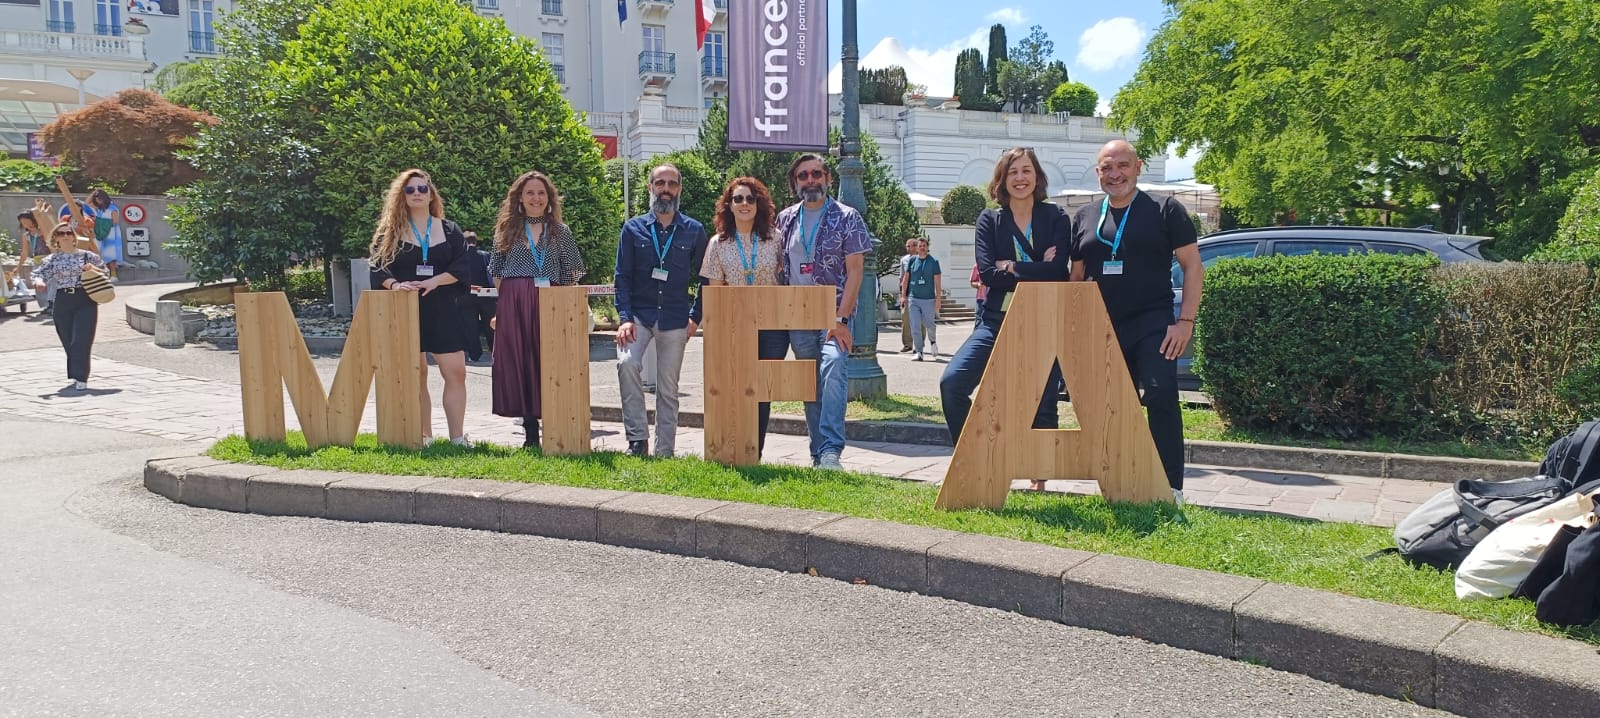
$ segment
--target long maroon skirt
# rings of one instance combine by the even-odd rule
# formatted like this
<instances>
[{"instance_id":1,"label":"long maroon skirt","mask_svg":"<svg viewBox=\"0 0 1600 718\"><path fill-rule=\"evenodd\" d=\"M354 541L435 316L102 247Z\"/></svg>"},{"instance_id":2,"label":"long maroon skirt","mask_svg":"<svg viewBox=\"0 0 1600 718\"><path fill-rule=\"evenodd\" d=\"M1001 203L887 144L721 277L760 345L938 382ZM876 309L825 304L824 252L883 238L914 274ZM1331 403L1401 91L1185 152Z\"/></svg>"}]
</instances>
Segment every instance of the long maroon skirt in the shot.
<instances>
[{"instance_id":1,"label":"long maroon skirt","mask_svg":"<svg viewBox=\"0 0 1600 718\"><path fill-rule=\"evenodd\" d=\"M506 417L541 418L541 358L539 344L540 329L538 293L533 278L507 278L500 283L492 366L492 390L493 414Z\"/></svg>"}]
</instances>

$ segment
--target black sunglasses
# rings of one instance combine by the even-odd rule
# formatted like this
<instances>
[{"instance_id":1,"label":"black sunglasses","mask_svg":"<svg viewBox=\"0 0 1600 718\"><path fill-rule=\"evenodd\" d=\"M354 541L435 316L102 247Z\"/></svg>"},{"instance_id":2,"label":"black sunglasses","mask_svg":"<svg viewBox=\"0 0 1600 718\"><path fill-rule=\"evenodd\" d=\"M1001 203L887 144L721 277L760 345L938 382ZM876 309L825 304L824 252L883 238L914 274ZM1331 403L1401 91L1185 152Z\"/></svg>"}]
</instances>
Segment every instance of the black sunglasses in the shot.
<instances>
[{"instance_id":1,"label":"black sunglasses","mask_svg":"<svg viewBox=\"0 0 1600 718\"><path fill-rule=\"evenodd\" d=\"M796 179L803 181L811 179L821 179L827 176L826 170L819 170L801 171L796 171Z\"/></svg>"},{"instance_id":2,"label":"black sunglasses","mask_svg":"<svg viewBox=\"0 0 1600 718\"><path fill-rule=\"evenodd\" d=\"M735 205L742 204L756 204L757 200L754 195L742 195L736 194L730 196L730 203Z\"/></svg>"},{"instance_id":3,"label":"black sunglasses","mask_svg":"<svg viewBox=\"0 0 1600 718\"><path fill-rule=\"evenodd\" d=\"M430 191L430 186L406 186L403 191L407 194L420 194L427 195Z\"/></svg>"}]
</instances>

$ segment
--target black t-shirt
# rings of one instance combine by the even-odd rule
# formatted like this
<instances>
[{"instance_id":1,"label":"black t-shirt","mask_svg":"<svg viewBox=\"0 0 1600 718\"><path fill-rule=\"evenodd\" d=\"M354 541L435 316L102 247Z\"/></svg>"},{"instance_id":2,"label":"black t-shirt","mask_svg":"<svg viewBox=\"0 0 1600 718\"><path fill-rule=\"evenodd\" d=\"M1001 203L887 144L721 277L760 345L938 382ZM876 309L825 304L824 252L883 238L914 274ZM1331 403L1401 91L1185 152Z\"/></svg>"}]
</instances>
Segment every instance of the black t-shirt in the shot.
<instances>
[{"instance_id":1,"label":"black t-shirt","mask_svg":"<svg viewBox=\"0 0 1600 718\"><path fill-rule=\"evenodd\" d=\"M1121 323L1158 310L1170 313L1175 297L1171 284L1171 264L1177 248L1197 243L1197 234L1186 207L1171 197L1156 198L1140 191L1126 209L1108 208L1102 220L1101 214L1104 203L1098 202L1079 208L1074 217L1073 262L1083 262L1086 275L1098 283L1112 323ZM1116 239L1119 223L1125 223L1116 259L1123 262L1121 275L1105 273L1105 263L1112 258L1112 244Z\"/></svg>"},{"instance_id":2,"label":"black t-shirt","mask_svg":"<svg viewBox=\"0 0 1600 718\"><path fill-rule=\"evenodd\" d=\"M421 248L416 244L402 240L393 262L386 268L372 267L371 272L371 284L373 289L381 289L388 278L398 281L417 281L429 279L433 276L448 273L455 276L457 283L443 286L420 298L419 302L426 303L431 301L452 302L459 296L467 294L472 277L471 255L466 245L464 234L456 222L442 219L445 241L438 244L430 244L427 264L434 266L434 275L420 277L416 268L423 263Z\"/></svg>"}]
</instances>

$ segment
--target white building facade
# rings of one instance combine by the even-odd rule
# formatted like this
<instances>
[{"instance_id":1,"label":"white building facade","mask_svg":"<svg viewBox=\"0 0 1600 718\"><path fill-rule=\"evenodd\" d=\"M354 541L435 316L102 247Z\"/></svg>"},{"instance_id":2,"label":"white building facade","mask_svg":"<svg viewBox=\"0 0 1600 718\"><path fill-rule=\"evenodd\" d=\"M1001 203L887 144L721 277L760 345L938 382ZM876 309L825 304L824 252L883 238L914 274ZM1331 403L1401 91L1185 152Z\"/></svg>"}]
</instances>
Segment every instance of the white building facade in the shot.
<instances>
[{"instance_id":1,"label":"white building facade","mask_svg":"<svg viewBox=\"0 0 1600 718\"><path fill-rule=\"evenodd\" d=\"M28 136L59 115L123 89L148 86L157 68L170 62L215 56L216 52L214 22L233 5L232 0L0 0L0 146L10 155L28 156Z\"/></svg>"}]
</instances>

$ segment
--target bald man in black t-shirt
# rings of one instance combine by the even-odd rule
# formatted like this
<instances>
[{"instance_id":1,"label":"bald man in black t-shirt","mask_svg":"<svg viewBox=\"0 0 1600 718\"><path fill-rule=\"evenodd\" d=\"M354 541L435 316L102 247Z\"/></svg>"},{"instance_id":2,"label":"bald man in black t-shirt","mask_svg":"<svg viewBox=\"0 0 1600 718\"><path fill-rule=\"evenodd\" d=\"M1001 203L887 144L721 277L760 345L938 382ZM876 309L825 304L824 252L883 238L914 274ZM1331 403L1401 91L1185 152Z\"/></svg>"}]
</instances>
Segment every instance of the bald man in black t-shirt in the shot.
<instances>
[{"instance_id":1,"label":"bald man in black t-shirt","mask_svg":"<svg viewBox=\"0 0 1600 718\"><path fill-rule=\"evenodd\" d=\"M1154 198L1138 190L1136 182L1143 165L1130 143L1117 139L1104 145L1097 158L1096 172L1107 198L1079 209L1075 215L1071 280L1094 280L1099 287L1129 370L1146 406L1151 432L1176 500L1183 503L1183 430L1176 379L1176 361L1192 339L1204 274L1197 245L1197 233L1186 208L1173 198ZM1183 270L1183 304L1175 319L1169 267L1175 257Z\"/></svg>"}]
</instances>

